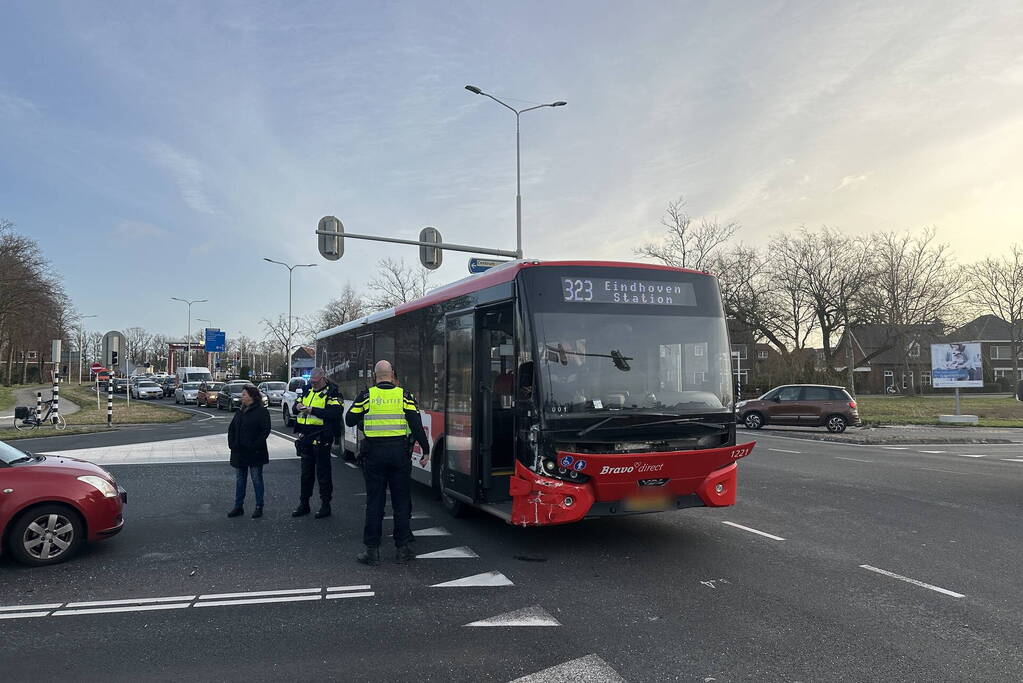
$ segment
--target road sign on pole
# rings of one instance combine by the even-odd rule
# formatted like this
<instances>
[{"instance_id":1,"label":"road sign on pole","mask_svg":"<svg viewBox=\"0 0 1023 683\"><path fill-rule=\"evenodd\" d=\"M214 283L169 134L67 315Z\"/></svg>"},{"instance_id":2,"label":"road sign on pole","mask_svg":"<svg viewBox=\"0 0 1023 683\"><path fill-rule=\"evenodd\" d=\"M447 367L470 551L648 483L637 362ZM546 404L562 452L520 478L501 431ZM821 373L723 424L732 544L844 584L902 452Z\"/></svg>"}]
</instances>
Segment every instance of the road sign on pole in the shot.
<instances>
[{"instance_id":1,"label":"road sign on pole","mask_svg":"<svg viewBox=\"0 0 1023 683\"><path fill-rule=\"evenodd\" d=\"M204 349L207 353L224 352L226 347L226 333L221 330L213 328L205 328Z\"/></svg>"},{"instance_id":2,"label":"road sign on pole","mask_svg":"<svg viewBox=\"0 0 1023 683\"><path fill-rule=\"evenodd\" d=\"M318 237L318 248L321 255L326 259L334 261L340 259L344 251L343 236L344 230L343 225L339 219L333 216L325 216L319 221L317 230L335 234L334 236L317 233Z\"/></svg>"},{"instance_id":3,"label":"road sign on pole","mask_svg":"<svg viewBox=\"0 0 1023 683\"><path fill-rule=\"evenodd\" d=\"M487 270L508 262L503 260L486 259L475 257L473 257L468 260L468 271L473 274L485 272Z\"/></svg>"},{"instance_id":4,"label":"road sign on pole","mask_svg":"<svg viewBox=\"0 0 1023 683\"><path fill-rule=\"evenodd\" d=\"M420 259L423 266L429 269L434 270L441 266L443 258L443 249L433 246L420 245ZM424 227L420 233L420 242L438 244L443 241L440 233L436 228L430 227Z\"/></svg>"}]
</instances>

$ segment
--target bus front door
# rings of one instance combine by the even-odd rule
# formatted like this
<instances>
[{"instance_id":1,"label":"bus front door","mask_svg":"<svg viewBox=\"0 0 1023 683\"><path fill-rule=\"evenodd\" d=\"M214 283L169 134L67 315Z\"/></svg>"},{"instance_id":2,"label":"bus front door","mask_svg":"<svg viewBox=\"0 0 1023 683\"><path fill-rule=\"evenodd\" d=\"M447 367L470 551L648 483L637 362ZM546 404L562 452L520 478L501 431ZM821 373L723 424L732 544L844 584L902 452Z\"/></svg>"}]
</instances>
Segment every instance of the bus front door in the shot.
<instances>
[{"instance_id":1,"label":"bus front door","mask_svg":"<svg viewBox=\"0 0 1023 683\"><path fill-rule=\"evenodd\" d=\"M440 465L440 487L445 504L451 509L457 508L460 503L473 504L477 502L477 492L478 460L475 447L478 426L475 419L476 406L474 381L475 377L475 312L469 311L447 314L445 321L446 353L446 386L444 444Z\"/></svg>"}]
</instances>

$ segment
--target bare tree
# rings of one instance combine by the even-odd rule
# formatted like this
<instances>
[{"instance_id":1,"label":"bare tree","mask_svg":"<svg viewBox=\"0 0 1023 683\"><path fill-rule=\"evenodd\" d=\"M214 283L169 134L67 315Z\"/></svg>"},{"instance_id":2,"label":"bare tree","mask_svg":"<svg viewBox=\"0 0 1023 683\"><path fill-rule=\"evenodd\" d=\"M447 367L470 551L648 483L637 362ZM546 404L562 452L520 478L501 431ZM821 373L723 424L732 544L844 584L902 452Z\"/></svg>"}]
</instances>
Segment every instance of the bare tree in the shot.
<instances>
[{"instance_id":1,"label":"bare tree","mask_svg":"<svg viewBox=\"0 0 1023 683\"><path fill-rule=\"evenodd\" d=\"M1023 352L1023 245L1013 244L1008 253L998 257L989 257L975 264L969 271L967 301L981 310L997 316L1009 324L1012 363L1014 382L1019 380L1020 357Z\"/></svg>"},{"instance_id":2,"label":"bare tree","mask_svg":"<svg viewBox=\"0 0 1023 683\"><path fill-rule=\"evenodd\" d=\"M346 283L339 296L330 300L316 315L313 327L320 331L326 330L360 318L366 313L366 304L361 295L357 293L350 283Z\"/></svg>"},{"instance_id":3,"label":"bare tree","mask_svg":"<svg viewBox=\"0 0 1023 683\"><path fill-rule=\"evenodd\" d=\"M792 248L791 240L783 235L772 240L767 249L766 263L768 290L772 296L774 317L772 321L778 337L785 341L791 349L804 349L810 336L816 331L819 325L816 317L812 298L806 290L802 264L799 253Z\"/></svg>"},{"instance_id":4,"label":"bare tree","mask_svg":"<svg viewBox=\"0 0 1023 683\"><path fill-rule=\"evenodd\" d=\"M665 229L665 235L661 241L647 243L635 249L634 253L639 256L657 259L670 266L700 270L709 269L716 255L735 234L739 228L739 224L732 222L722 225L715 219L704 218L695 224L685 208L686 204L684 197L669 202L660 223Z\"/></svg>"},{"instance_id":5,"label":"bare tree","mask_svg":"<svg viewBox=\"0 0 1023 683\"><path fill-rule=\"evenodd\" d=\"M378 276L367 284L372 293L367 300L367 305L374 310L382 310L423 297L428 289L431 272L424 268L407 265L403 259L397 260L388 258L378 261Z\"/></svg>"},{"instance_id":6,"label":"bare tree","mask_svg":"<svg viewBox=\"0 0 1023 683\"><path fill-rule=\"evenodd\" d=\"M125 329L123 333L128 344L129 357L133 365L139 365L145 364L152 351L152 343L153 335L149 334L145 329L137 326L133 326Z\"/></svg>"},{"instance_id":7,"label":"bare tree","mask_svg":"<svg viewBox=\"0 0 1023 683\"><path fill-rule=\"evenodd\" d=\"M915 348L926 347L929 338L939 334L950 321L958 317L959 308L966 296L965 273L954 261L947 245L935 242L934 229L926 229L917 236L908 233L880 233L874 244L876 267L864 292L864 314L886 327L892 348L898 349L906 376L911 372L909 363ZM918 388L911 383L911 392Z\"/></svg>"},{"instance_id":8,"label":"bare tree","mask_svg":"<svg viewBox=\"0 0 1023 683\"><path fill-rule=\"evenodd\" d=\"M712 265L718 275L726 315L751 328L756 336L765 339L786 356L789 352L786 335L779 330L779 322L783 316L766 258L756 249L742 244L718 255Z\"/></svg>"}]
</instances>

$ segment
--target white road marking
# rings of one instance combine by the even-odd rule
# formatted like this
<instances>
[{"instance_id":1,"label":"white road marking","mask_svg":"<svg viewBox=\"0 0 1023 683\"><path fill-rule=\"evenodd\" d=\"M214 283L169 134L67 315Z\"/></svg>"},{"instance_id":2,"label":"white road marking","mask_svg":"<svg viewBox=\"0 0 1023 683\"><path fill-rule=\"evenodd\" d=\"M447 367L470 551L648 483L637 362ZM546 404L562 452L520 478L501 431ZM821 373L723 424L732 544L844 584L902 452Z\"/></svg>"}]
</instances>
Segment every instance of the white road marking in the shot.
<instances>
[{"instance_id":1,"label":"white road marking","mask_svg":"<svg viewBox=\"0 0 1023 683\"><path fill-rule=\"evenodd\" d=\"M772 448L768 448L769 451L786 453L797 454L801 453L801 451L789 450Z\"/></svg>"},{"instance_id":2,"label":"white road marking","mask_svg":"<svg viewBox=\"0 0 1023 683\"><path fill-rule=\"evenodd\" d=\"M245 605L307 601L318 600L322 600L322 596L318 593L314 595L296 595L281 597L258 598L237 600L223 600L204 602L196 602L194 607L207 607L237 605Z\"/></svg>"},{"instance_id":3,"label":"white road marking","mask_svg":"<svg viewBox=\"0 0 1023 683\"><path fill-rule=\"evenodd\" d=\"M430 587L482 587L513 586L513 582L500 572L496 571L492 571L431 585Z\"/></svg>"},{"instance_id":4,"label":"white road marking","mask_svg":"<svg viewBox=\"0 0 1023 683\"><path fill-rule=\"evenodd\" d=\"M586 656L556 665L526 676L515 679L512 683L549 683L555 681L586 681L590 683L624 683L625 679L621 676L606 662L594 653Z\"/></svg>"},{"instance_id":5,"label":"white road marking","mask_svg":"<svg viewBox=\"0 0 1023 683\"><path fill-rule=\"evenodd\" d=\"M428 519L430 515L423 513L419 513L415 512L411 514L411 519ZM393 520L393 515L388 515L383 518L385 520Z\"/></svg>"},{"instance_id":6,"label":"white road marking","mask_svg":"<svg viewBox=\"0 0 1023 683\"><path fill-rule=\"evenodd\" d=\"M266 591L229 593L219 594L200 595L198 600L212 600L236 598L277 596L316 593L321 592L322 588L310 588L308 589L297 589Z\"/></svg>"},{"instance_id":7,"label":"white road marking","mask_svg":"<svg viewBox=\"0 0 1023 683\"><path fill-rule=\"evenodd\" d=\"M0 606L0 612L15 611L38 610L46 610L60 608L64 603L52 603L50 604L22 605L10 606Z\"/></svg>"},{"instance_id":8,"label":"white road marking","mask_svg":"<svg viewBox=\"0 0 1023 683\"><path fill-rule=\"evenodd\" d=\"M181 596L135 599L129 599L102 601L72 602L64 605L65 608L96 607L157 603L188 601L195 600L195 595L190 596Z\"/></svg>"},{"instance_id":9,"label":"white road marking","mask_svg":"<svg viewBox=\"0 0 1023 683\"><path fill-rule=\"evenodd\" d=\"M476 558L480 557L470 547L463 546L417 555L417 559L447 559L470 558Z\"/></svg>"},{"instance_id":10,"label":"white road marking","mask_svg":"<svg viewBox=\"0 0 1023 683\"><path fill-rule=\"evenodd\" d=\"M917 468L917 469L936 472L949 473L970 476L989 476L984 474L971 472L965 472L942 469L934 468Z\"/></svg>"},{"instance_id":11,"label":"white road marking","mask_svg":"<svg viewBox=\"0 0 1023 683\"><path fill-rule=\"evenodd\" d=\"M939 454L944 453L947 451L939 450L922 450L919 452L923 453L934 454Z\"/></svg>"},{"instance_id":12,"label":"white road marking","mask_svg":"<svg viewBox=\"0 0 1023 683\"><path fill-rule=\"evenodd\" d=\"M779 541L784 541L784 538L761 531L729 521L723 521L722 523L736 528L762 536Z\"/></svg>"},{"instance_id":13,"label":"white road marking","mask_svg":"<svg viewBox=\"0 0 1023 683\"><path fill-rule=\"evenodd\" d=\"M865 564L860 567L876 573L896 579L921 587L925 588L956 598L963 598L965 595L907 577Z\"/></svg>"},{"instance_id":14,"label":"white road marking","mask_svg":"<svg viewBox=\"0 0 1023 683\"><path fill-rule=\"evenodd\" d=\"M413 535L417 537L430 537L449 536L452 534L443 527L432 527L427 529L417 530L413 530Z\"/></svg>"},{"instance_id":15,"label":"white road marking","mask_svg":"<svg viewBox=\"0 0 1023 683\"><path fill-rule=\"evenodd\" d=\"M1010 458L1006 459L1002 459L1003 461L1014 462L1023 462L1023 458Z\"/></svg>"},{"instance_id":16,"label":"white road marking","mask_svg":"<svg viewBox=\"0 0 1023 683\"><path fill-rule=\"evenodd\" d=\"M885 446L881 447L887 450L908 450L908 447L907 447Z\"/></svg>"},{"instance_id":17,"label":"white road marking","mask_svg":"<svg viewBox=\"0 0 1023 683\"><path fill-rule=\"evenodd\" d=\"M953 455L961 457L978 458L987 457L988 454L971 454L953 453Z\"/></svg>"},{"instance_id":18,"label":"white road marking","mask_svg":"<svg viewBox=\"0 0 1023 683\"><path fill-rule=\"evenodd\" d=\"M44 617L50 614L48 611L39 611L37 612L30 612L8 613L0 614L0 620L7 619L32 618L35 617Z\"/></svg>"},{"instance_id":19,"label":"white road marking","mask_svg":"<svg viewBox=\"0 0 1023 683\"><path fill-rule=\"evenodd\" d=\"M45 455L79 458L102 465L187 463L204 462L228 462L226 434L215 434L204 436L144 442L114 446L75 449L59 451L44 451ZM295 458L295 453L293 444L284 438L272 435L266 440L270 459L276 460Z\"/></svg>"},{"instance_id":20,"label":"white road marking","mask_svg":"<svg viewBox=\"0 0 1023 683\"><path fill-rule=\"evenodd\" d=\"M345 461L345 465L349 467L354 469L358 469L357 465L351 462Z\"/></svg>"},{"instance_id":21,"label":"white road marking","mask_svg":"<svg viewBox=\"0 0 1023 683\"><path fill-rule=\"evenodd\" d=\"M361 591L370 589L372 587L369 585L357 585L353 586L344 586L330 587L326 588L326 592L351 591Z\"/></svg>"},{"instance_id":22,"label":"white road marking","mask_svg":"<svg viewBox=\"0 0 1023 683\"><path fill-rule=\"evenodd\" d=\"M839 459L852 461L866 463L871 463L874 461L868 460L837 456L834 458Z\"/></svg>"},{"instance_id":23,"label":"white road marking","mask_svg":"<svg viewBox=\"0 0 1023 683\"><path fill-rule=\"evenodd\" d=\"M272 433L283 438L288 439L292 441L297 441L297 437L292 436L294 435L289 435L279 432L275 430L271 430L271 434Z\"/></svg>"},{"instance_id":24,"label":"white road marking","mask_svg":"<svg viewBox=\"0 0 1023 683\"><path fill-rule=\"evenodd\" d=\"M365 592L343 593L334 593L326 595L326 600L361 597L370 597L375 596L375 592L371 591Z\"/></svg>"},{"instance_id":25,"label":"white road marking","mask_svg":"<svg viewBox=\"0 0 1023 683\"><path fill-rule=\"evenodd\" d=\"M91 609L80 609L60 610L53 612L53 616L66 616L71 615L94 614L116 613L179 609L188 608L191 603L186 602L182 603L141 605L122 607L95 608Z\"/></svg>"},{"instance_id":26,"label":"white road marking","mask_svg":"<svg viewBox=\"0 0 1023 683\"><path fill-rule=\"evenodd\" d=\"M539 605L528 607L463 625L469 627L523 626L537 626L541 627L562 626L557 620Z\"/></svg>"}]
</instances>

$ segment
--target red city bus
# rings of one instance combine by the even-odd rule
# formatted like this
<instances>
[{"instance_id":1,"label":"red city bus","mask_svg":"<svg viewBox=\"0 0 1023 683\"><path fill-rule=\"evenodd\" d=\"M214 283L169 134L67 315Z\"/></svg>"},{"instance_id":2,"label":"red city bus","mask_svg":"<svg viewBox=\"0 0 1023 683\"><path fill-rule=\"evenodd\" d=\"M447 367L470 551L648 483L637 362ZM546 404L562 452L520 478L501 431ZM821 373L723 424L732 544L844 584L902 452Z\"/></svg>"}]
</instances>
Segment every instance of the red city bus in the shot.
<instances>
[{"instance_id":1,"label":"red city bus","mask_svg":"<svg viewBox=\"0 0 1023 683\"><path fill-rule=\"evenodd\" d=\"M728 506L736 502L737 460L750 454L755 443L736 444L730 346L717 279L707 273L647 264L605 262L513 261L431 291L425 297L318 334L316 360L342 389L348 408L356 394L372 382L372 368L377 359L391 360L401 385L416 393L434 452L426 459L415 446L412 478L437 489L449 511L457 515L467 506L477 507L519 526L570 523L586 517L611 516L699 506ZM361 434L349 427L342 446L348 456L356 452Z\"/></svg>"}]
</instances>

